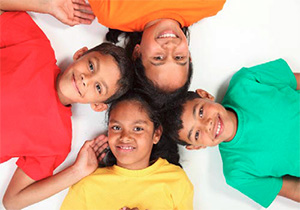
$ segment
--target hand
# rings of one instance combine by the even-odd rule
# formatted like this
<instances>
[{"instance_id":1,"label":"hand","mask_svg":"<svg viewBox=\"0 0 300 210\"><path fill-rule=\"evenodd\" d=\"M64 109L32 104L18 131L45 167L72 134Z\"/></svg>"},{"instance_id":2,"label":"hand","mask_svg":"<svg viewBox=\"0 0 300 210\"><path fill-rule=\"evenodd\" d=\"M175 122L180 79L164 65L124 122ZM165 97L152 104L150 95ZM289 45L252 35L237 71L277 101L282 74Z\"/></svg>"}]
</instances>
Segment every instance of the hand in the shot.
<instances>
[{"instance_id":1,"label":"hand","mask_svg":"<svg viewBox=\"0 0 300 210\"><path fill-rule=\"evenodd\" d=\"M85 0L50 0L50 7L49 5L48 13L52 15L60 21L65 24L72 26L79 24L91 24L95 17L89 4L86 3Z\"/></svg>"},{"instance_id":2,"label":"hand","mask_svg":"<svg viewBox=\"0 0 300 210\"><path fill-rule=\"evenodd\" d=\"M90 174L96 170L98 166L98 162L101 162L105 156L105 155L107 151L105 150L108 146L107 138L106 136L102 134L95 138L96 139L86 141L82 147L79 152L76 160L73 166L74 167L78 169L78 171L82 173L82 178Z\"/></svg>"}]
</instances>

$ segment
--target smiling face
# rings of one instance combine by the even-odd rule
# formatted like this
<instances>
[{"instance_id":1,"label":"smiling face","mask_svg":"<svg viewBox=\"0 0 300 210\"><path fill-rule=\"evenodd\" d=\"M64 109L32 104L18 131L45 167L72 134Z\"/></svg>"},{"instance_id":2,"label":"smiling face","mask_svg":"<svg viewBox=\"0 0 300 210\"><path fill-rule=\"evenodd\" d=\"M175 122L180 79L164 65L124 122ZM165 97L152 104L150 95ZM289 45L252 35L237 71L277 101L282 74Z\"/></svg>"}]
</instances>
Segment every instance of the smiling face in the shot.
<instances>
[{"instance_id":1,"label":"smiling face","mask_svg":"<svg viewBox=\"0 0 300 210\"><path fill-rule=\"evenodd\" d=\"M118 103L110 113L108 129L108 140L110 148L117 160L117 165L121 167L133 170L143 169L149 166L149 162L153 144L155 144L159 141L161 134L161 127L154 131L154 124L150 119L146 111L142 106L140 102L135 101L129 100Z\"/></svg>"},{"instance_id":2,"label":"smiling face","mask_svg":"<svg viewBox=\"0 0 300 210\"><path fill-rule=\"evenodd\" d=\"M84 48L75 53L74 57L74 61L59 77L57 81L57 89L60 100L62 104L66 105L74 103L100 103L106 100L116 92L118 88L117 82L120 78L120 72L118 67L112 56L108 55L102 55L101 53L93 51L86 54L83 53L88 49Z\"/></svg>"},{"instance_id":3,"label":"smiling face","mask_svg":"<svg viewBox=\"0 0 300 210\"><path fill-rule=\"evenodd\" d=\"M213 98L196 98L185 103L183 113L181 117L183 124L183 128L179 132L179 137L186 142L192 146L187 146L188 149L198 149L202 147L204 148L207 146L215 146L223 142L232 140L235 135L237 128L237 119L235 113L229 110L227 110L220 104L213 102Z\"/></svg>"},{"instance_id":4,"label":"smiling face","mask_svg":"<svg viewBox=\"0 0 300 210\"><path fill-rule=\"evenodd\" d=\"M163 19L147 24L143 32L141 44L136 46L135 51L140 57L141 55L142 62L145 68L145 76L160 88L171 92L183 86L187 80L190 56L189 54L188 43L186 38L177 21L169 19Z\"/></svg>"}]
</instances>

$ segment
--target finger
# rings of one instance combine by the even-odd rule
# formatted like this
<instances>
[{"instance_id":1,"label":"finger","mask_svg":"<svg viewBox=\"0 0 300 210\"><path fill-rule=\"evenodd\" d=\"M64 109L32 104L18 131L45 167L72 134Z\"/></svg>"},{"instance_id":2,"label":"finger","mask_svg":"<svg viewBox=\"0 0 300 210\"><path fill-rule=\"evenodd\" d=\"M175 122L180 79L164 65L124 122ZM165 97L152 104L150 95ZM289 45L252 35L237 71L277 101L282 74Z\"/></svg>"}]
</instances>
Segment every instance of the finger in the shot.
<instances>
[{"instance_id":1,"label":"finger","mask_svg":"<svg viewBox=\"0 0 300 210\"><path fill-rule=\"evenodd\" d=\"M97 156L97 159L99 163L103 162L104 157L106 156L107 152L106 153L102 153L98 158Z\"/></svg>"},{"instance_id":2,"label":"finger","mask_svg":"<svg viewBox=\"0 0 300 210\"><path fill-rule=\"evenodd\" d=\"M76 17L80 19L87 20L91 21L95 19L95 16L92 14L86 13L78 10L74 10L74 18L76 18Z\"/></svg>"},{"instance_id":3,"label":"finger","mask_svg":"<svg viewBox=\"0 0 300 210\"><path fill-rule=\"evenodd\" d=\"M102 134L98 136L94 139L97 139L102 140L107 139L107 136L104 134Z\"/></svg>"},{"instance_id":4,"label":"finger","mask_svg":"<svg viewBox=\"0 0 300 210\"><path fill-rule=\"evenodd\" d=\"M98 155L104 152L108 152L107 151L109 148L107 143L104 144L96 150L93 148L93 149L96 154L96 156L100 156Z\"/></svg>"},{"instance_id":5,"label":"finger","mask_svg":"<svg viewBox=\"0 0 300 210\"><path fill-rule=\"evenodd\" d=\"M108 139L105 135L101 136L103 135L99 136L95 139L94 140L93 148L96 150L98 150L99 147L108 142Z\"/></svg>"},{"instance_id":6,"label":"finger","mask_svg":"<svg viewBox=\"0 0 300 210\"><path fill-rule=\"evenodd\" d=\"M73 22L71 22L75 25L82 24L88 24L88 25L92 23L92 20L82 19L83 18L74 17L73 20Z\"/></svg>"},{"instance_id":7,"label":"finger","mask_svg":"<svg viewBox=\"0 0 300 210\"><path fill-rule=\"evenodd\" d=\"M83 3L84 4L77 3L75 4L73 4L73 8L76 10L79 10L84 11L90 13L94 14L93 13L92 8L91 9L90 5Z\"/></svg>"}]
</instances>

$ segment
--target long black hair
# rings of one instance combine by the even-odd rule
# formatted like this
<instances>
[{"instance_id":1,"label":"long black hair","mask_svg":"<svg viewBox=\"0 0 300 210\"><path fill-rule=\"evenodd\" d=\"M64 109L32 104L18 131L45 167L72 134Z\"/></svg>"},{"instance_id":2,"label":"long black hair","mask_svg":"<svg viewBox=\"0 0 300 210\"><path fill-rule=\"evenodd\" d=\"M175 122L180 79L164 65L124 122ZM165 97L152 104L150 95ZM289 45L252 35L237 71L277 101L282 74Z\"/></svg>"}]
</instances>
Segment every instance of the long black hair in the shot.
<instances>
[{"instance_id":1,"label":"long black hair","mask_svg":"<svg viewBox=\"0 0 300 210\"><path fill-rule=\"evenodd\" d=\"M155 162L158 158L162 158L166 159L170 163L180 166L179 161L179 155L178 148L177 144L173 141L168 140L164 135L162 135L159 142L156 144L154 144L151 153L150 158L150 162ZM108 120L107 120L109 123L109 119L112 109L113 111L118 103L125 101L134 101L140 103L141 107L146 111L150 119L154 126L154 131L160 127L161 125L160 118L158 113L152 106L145 98L143 95L135 91L130 91L123 96L112 103L107 113ZM111 166L115 164L116 164L116 159L112 152L110 151L109 151L106 158L105 159L105 166Z\"/></svg>"},{"instance_id":2,"label":"long black hair","mask_svg":"<svg viewBox=\"0 0 300 210\"><path fill-rule=\"evenodd\" d=\"M180 98L188 91L191 81L193 73L193 66L190 58L189 62L188 75L185 84L181 87L171 92L166 90L164 90L159 87L146 77L145 70L141 57L137 57L137 58L133 60L134 73L135 77L133 84L134 88L138 89L151 100L153 105L158 109L165 109L165 105L169 103L173 100L176 100ZM141 42L143 32L126 32L114 29L110 29L106 35L106 40L114 43L118 43L122 40L124 41L125 49L127 56L131 58L133 54L136 44L140 44ZM183 27L182 30L186 37L189 41L189 31L187 27Z\"/></svg>"}]
</instances>

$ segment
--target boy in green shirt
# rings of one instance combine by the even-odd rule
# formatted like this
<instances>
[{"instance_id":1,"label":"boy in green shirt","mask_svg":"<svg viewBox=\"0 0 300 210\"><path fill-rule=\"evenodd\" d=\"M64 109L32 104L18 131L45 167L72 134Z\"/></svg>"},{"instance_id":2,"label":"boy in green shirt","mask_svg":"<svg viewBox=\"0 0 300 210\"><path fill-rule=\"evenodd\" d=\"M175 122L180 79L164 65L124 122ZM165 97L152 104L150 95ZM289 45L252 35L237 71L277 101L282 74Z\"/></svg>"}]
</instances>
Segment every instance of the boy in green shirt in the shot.
<instances>
[{"instance_id":1,"label":"boy in green shirt","mask_svg":"<svg viewBox=\"0 0 300 210\"><path fill-rule=\"evenodd\" d=\"M300 110L299 73L294 74L284 60L280 59L250 68L243 68L233 76L225 96L221 104L213 102L214 97L205 91L198 89L195 93L189 92L178 107L165 117L169 121L165 123L164 130L170 137L179 143L185 145L187 149L198 149L218 145L223 162L223 170L226 181L229 185L237 189L264 207L268 207L278 194L296 201L300 202Z\"/></svg>"}]
</instances>

